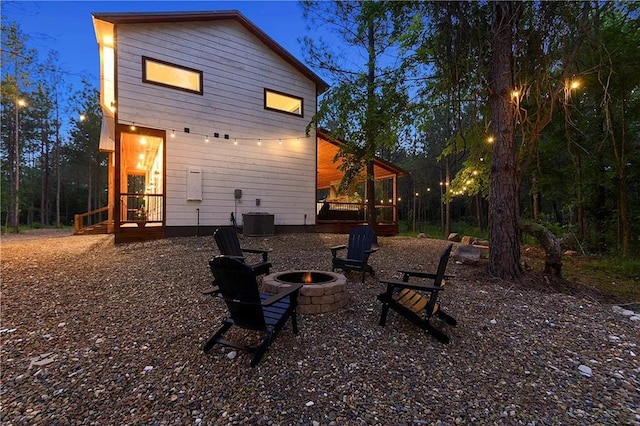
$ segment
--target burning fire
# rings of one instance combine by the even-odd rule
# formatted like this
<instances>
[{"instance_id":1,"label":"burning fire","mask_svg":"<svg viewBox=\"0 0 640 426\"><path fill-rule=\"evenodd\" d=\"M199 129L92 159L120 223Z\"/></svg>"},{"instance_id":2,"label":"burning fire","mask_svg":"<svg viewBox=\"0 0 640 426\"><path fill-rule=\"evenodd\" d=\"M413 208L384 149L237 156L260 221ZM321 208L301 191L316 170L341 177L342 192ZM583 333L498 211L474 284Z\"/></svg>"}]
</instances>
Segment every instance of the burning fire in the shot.
<instances>
[{"instance_id":1,"label":"burning fire","mask_svg":"<svg viewBox=\"0 0 640 426\"><path fill-rule=\"evenodd\" d=\"M313 282L312 276L311 272L306 272L302 277L302 282L306 284L309 284Z\"/></svg>"}]
</instances>

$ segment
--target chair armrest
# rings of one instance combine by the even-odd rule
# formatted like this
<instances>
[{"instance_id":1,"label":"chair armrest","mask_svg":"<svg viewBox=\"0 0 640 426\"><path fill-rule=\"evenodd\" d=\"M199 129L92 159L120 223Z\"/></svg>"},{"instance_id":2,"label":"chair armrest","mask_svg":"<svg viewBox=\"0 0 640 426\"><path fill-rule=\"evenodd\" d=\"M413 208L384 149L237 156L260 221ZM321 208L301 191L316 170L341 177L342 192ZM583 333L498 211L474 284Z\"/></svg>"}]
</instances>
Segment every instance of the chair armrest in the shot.
<instances>
[{"instance_id":1,"label":"chair armrest","mask_svg":"<svg viewBox=\"0 0 640 426\"><path fill-rule=\"evenodd\" d=\"M372 249L364 251L367 254L371 254L376 252L380 249L378 248L372 248Z\"/></svg>"},{"instance_id":2,"label":"chair armrest","mask_svg":"<svg viewBox=\"0 0 640 426\"><path fill-rule=\"evenodd\" d=\"M272 249L253 249L241 248L241 251L248 253L261 254L264 262L268 262L268 253L272 251Z\"/></svg>"},{"instance_id":3,"label":"chair armrest","mask_svg":"<svg viewBox=\"0 0 640 426\"><path fill-rule=\"evenodd\" d=\"M345 245L340 245L336 246L330 247L331 253L332 251L332 256L335 258L337 254L337 251L340 250L346 249L348 247Z\"/></svg>"},{"instance_id":4,"label":"chair armrest","mask_svg":"<svg viewBox=\"0 0 640 426\"><path fill-rule=\"evenodd\" d=\"M420 271L410 270L398 270L398 272L402 273L405 275L414 277L425 278L429 278L433 279L436 278L436 274L434 273ZM455 275L446 274L442 277L446 279L455 278Z\"/></svg>"},{"instance_id":5,"label":"chair armrest","mask_svg":"<svg viewBox=\"0 0 640 426\"><path fill-rule=\"evenodd\" d=\"M380 280L381 283L387 284L388 288L390 286L396 288L403 288L416 290L429 291L442 291L446 288L438 286L431 286L423 285L419 283L411 283L399 281L392 281Z\"/></svg>"},{"instance_id":6,"label":"chair armrest","mask_svg":"<svg viewBox=\"0 0 640 426\"><path fill-rule=\"evenodd\" d=\"M302 283L298 283L282 289L276 294L262 301L262 306L267 306L271 305L289 295L292 293L297 292L303 285Z\"/></svg>"}]
</instances>

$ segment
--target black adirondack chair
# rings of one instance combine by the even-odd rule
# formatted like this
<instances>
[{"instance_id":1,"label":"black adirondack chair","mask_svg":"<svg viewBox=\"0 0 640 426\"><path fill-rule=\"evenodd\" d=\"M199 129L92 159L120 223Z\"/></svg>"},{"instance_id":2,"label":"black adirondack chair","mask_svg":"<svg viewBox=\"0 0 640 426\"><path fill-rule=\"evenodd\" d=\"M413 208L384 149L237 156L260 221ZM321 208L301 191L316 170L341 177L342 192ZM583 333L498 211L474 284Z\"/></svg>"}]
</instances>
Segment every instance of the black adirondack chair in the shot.
<instances>
[{"instance_id":1,"label":"black adirondack chair","mask_svg":"<svg viewBox=\"0 0 640 426\"><path fill-rule=\"evenodd\" d=\"M403 281L393 281L379 280L387 286L386 292L379 294L378 299L383 303L380 321L380 325L385 326L389 307L442 342L449 343L450 339L446 334L431 323L431 319L435 315L448 325L455 326L456 320L440 309L440 305L438 301L439 293L444 290L443 286L446 279L454 276L445 274L445 272L453 245L449 244L441 255L436 273L417 271L401 270ZM426 283L409 282L410 276L429 280L433 279L433 286Z\"/></svg>"},{"instance_id":2,"label":"black adirondack chair","mask_svg":"<svg viewBox=\"0 0 640 426\"><path fill-rule=\"evenodd\" d=\"M229 315L224 319L222 324L212 337L204 344L203 351L208 352L216 343L252 353L251 366L256 365L285 324L288 318L291 317L294 335L298 331L297 322L297 303L299 290L303 284L294 284L274 295L260 293L254 272L251 268L240 259L235 257L220 255L212 259L209 263L217 286L209 293L223 299L227 306ZM224 334L233 326L265 333L262 341L254 347L224 339Z\"/></svg>"},{"instance_id":3,"label":"black adirondack chair","mask_svg":"<svg viewBox=\"0 0 640 426\"><path fill-rule=\"evenodd\" d=\"M244 253L258 254L262 254L262 262L254 263L249 265L253 270L255 275L269 274L272 265L268 260L268 254L270 250L258 249L241 248L237 232L234 228L225 227L223 228L218 228L214 233L214 238L221 254L245 259Z\"/></svg>"},{"instance_id":4,"label":"black adirondack chair","mask_svg":"<svg viewBox=\"0 0 640 426\"><path fill-rule=\"evenodd\" d=\"M371 248L375 238L375 231L370 226L364 225L357 225L349 234L348 245L343 245L335 246L330 248L332 255L332 271L339 269L346 271L362 271L362 283L364 283L366 271L375 277L375 272L368 262L369 256L377 250L377 248ZM339 257L338 252L345 249L347 250L346 257Z\"/></svg>"}]
</instances>

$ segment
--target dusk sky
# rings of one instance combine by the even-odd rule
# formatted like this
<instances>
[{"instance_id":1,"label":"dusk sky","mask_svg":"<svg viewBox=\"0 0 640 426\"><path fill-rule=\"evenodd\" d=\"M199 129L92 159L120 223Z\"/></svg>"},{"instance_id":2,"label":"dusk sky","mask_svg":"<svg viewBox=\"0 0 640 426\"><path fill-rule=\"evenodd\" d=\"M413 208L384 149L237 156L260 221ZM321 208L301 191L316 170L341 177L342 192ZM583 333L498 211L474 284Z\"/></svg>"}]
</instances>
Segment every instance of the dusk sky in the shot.
<instances>
[{"instance_id":1,"label":"dusk sky","mask_svg":"<svg viewBox=\"0 0 640 426\"><path fill-rule=\"evenodd\" d=\"M28 46L36 49L43 59L52 50L59 52L59 65L65 73L66 83L77 85L83 76L88 77L99 87L99 60L97 44L93 28L91 13L97 12L213 11L218 10L238 10L256 25L301 61L303 60L300 46L297 39L304 35L306 23L302 16L302 7L295 1L109 1L2 1L2 15L5 22L16 21L23 33L29 37Z\"/></svg>"}]
</instances>

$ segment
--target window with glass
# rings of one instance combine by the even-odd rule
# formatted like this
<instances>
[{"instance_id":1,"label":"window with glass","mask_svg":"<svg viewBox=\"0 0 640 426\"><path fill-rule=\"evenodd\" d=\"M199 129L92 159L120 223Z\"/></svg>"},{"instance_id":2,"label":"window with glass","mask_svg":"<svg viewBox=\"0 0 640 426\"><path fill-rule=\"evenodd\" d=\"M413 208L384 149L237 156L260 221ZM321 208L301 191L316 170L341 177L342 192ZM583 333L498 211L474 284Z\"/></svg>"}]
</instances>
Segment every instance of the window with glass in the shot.
<instances>
[{"instance_id":1,"label":"window with glass","mask_svg":"<svg viewBox=\"0 0 640 426\"><path fill-rule=\"evenodd\" d=\"M143 82L181 90L202 95L203 93L203 72L198 70L159 60L143 56L142 61Z\"/></svg>"},{"instance_id":2,"label":"window with glass","mask_svg":"<svg viewBox=\"0 0 640 426\"><path fill-rule=\"evenodd\" d=\"M265 109L289 114L301 117L303 117L303 98L272 90L264 88L264 107Z\"/></svg>"}]
</instances>

